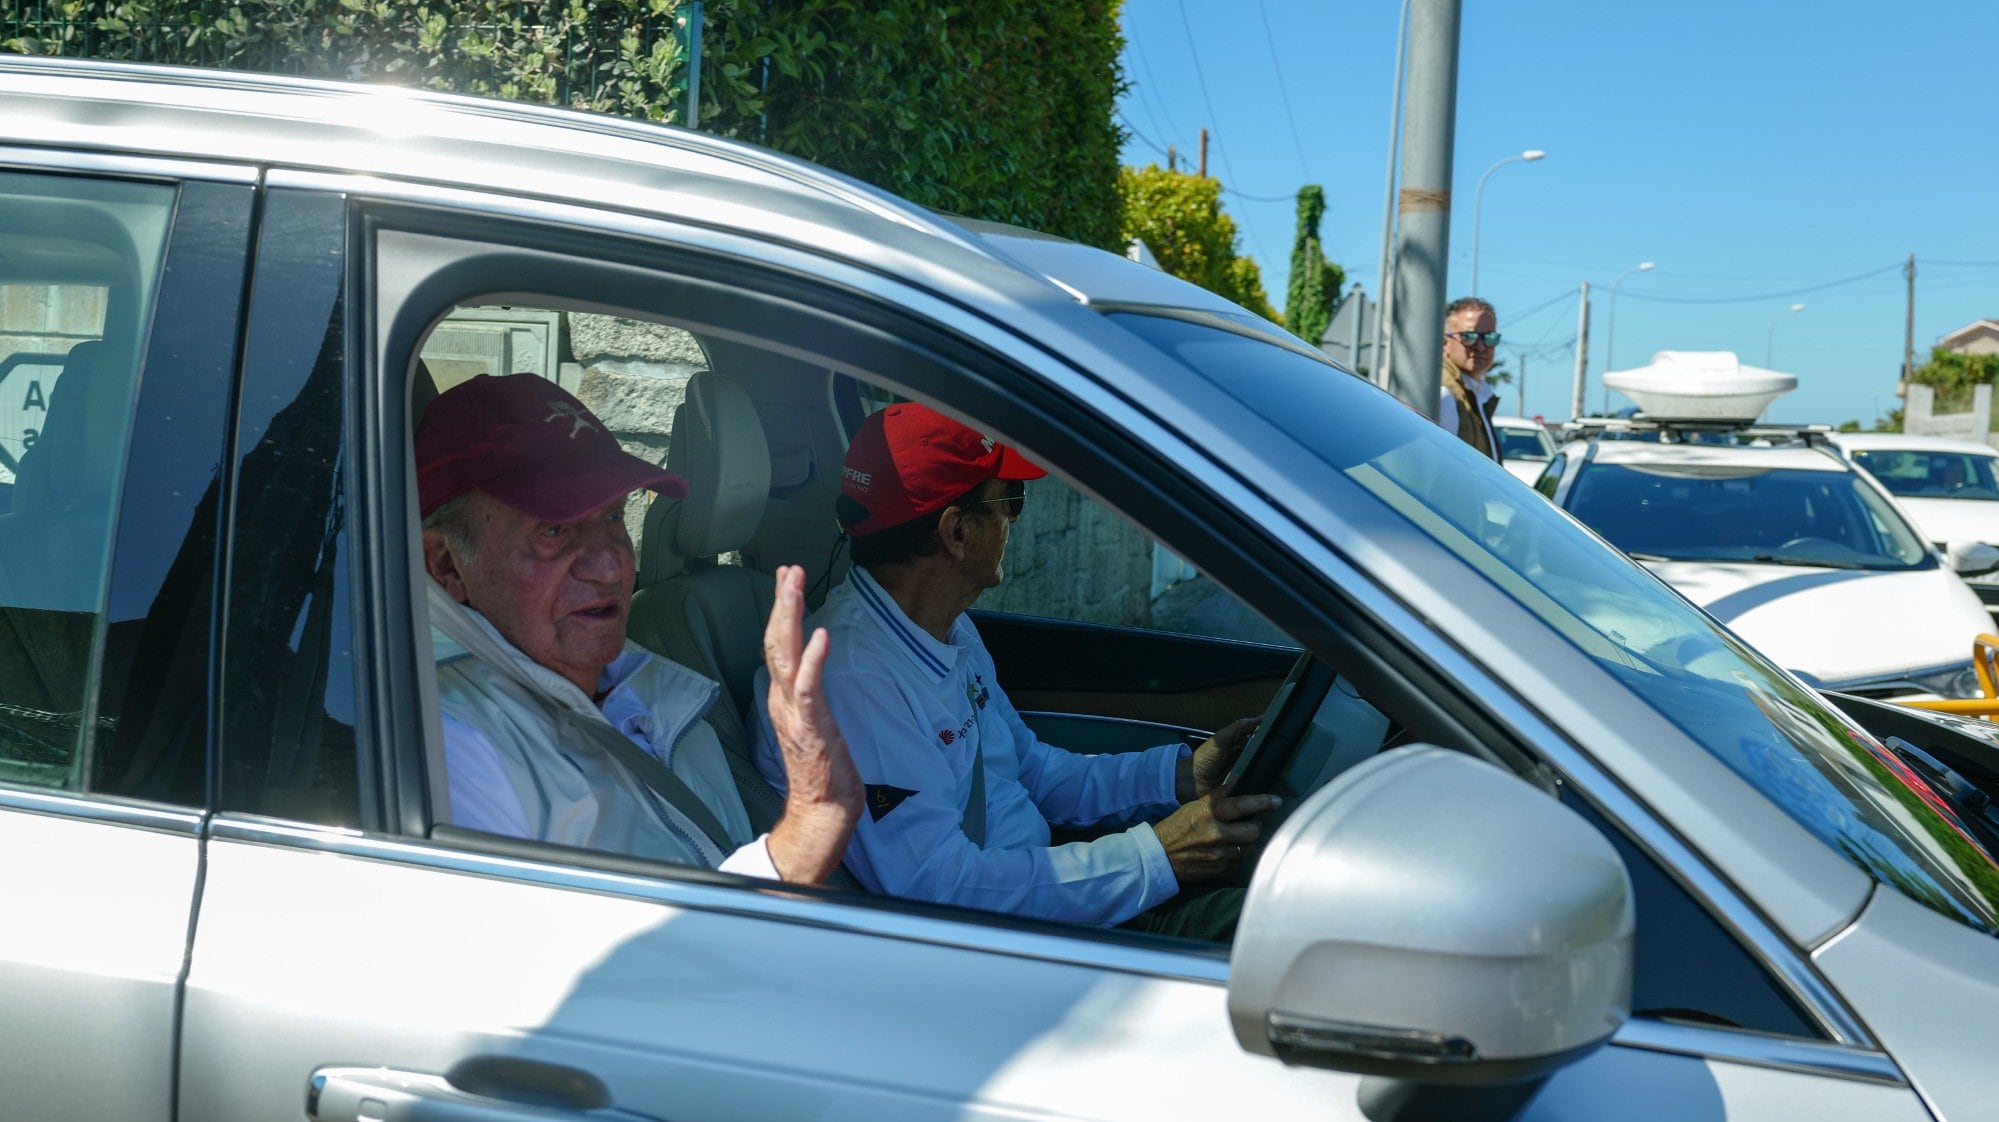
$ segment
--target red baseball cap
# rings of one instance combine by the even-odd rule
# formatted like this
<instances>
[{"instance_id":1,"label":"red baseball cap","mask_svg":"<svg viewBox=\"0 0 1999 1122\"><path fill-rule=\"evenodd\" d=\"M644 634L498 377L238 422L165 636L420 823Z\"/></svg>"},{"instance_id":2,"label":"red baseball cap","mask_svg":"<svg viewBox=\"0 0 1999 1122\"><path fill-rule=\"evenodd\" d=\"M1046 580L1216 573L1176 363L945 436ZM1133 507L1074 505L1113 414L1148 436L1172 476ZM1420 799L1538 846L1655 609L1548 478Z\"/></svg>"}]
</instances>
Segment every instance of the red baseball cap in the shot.
<instances>
[{"instance_id":1,"label":"red baseball cap","mask_svg":"<svg viewBox=\"0 0 1999 1122\"><path fill-rule=\"evenodd\" d=\"M676 499L688 493L685 481L657 465L625 451L599 418L555 382L534 374L521 373L504 376L479 375L438 395L424 412L414 438L421 515L427 517L445 503L472 490L483 491L517 511L543 521L561 523L578 519L633 491L645 487Z\"/></svg>"},{"instance_id":2,"label":"red baseball cap","mask_svg":"<svg viewBox=\"0 0 1999 1122\"><path fill-rule=\"evenodd\" d=\"M1045 477L1046 471L1025 459L1015 450L919 404L901 402L867 416L844 456L841 492L868 512L864 519L846 524L848 532L860 538L942 509L988 479L1027 480Z\"/></svg>"}]
</instances>

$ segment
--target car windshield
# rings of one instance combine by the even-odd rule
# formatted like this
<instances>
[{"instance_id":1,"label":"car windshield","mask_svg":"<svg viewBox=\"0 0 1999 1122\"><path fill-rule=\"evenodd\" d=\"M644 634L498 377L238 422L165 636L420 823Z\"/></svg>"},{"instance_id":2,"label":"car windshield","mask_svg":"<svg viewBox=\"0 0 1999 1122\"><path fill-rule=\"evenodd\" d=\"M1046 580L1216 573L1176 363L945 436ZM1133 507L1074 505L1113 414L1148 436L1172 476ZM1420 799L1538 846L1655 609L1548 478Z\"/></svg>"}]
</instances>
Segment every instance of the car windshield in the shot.
<instances>
[{"instance_id":1,"label":"car windshield","mask_svg":"<svg viewBox=\"0 0 1999 1122\"><path fill-rule=\"evenodd\" d=\"M1880 494L1853 472L1784 468L1769 469L1737 464L1605 463L1588 462L1579 470L1566 504L1570 512L1622 550L1641 559L1782 564L1877 570L1903 570L1933 567L1936 563L1926 544Z\"/></svg>"},{"instance_id":2,"label":"car windshield","mask_svg":"<svg viewBox=\"0 0 1999 1122\"><path fill-rule=\"evenodd\" d=\"M1881 883L1983 932L1999 933L1999 862L1980 845L1943 799L1869 733L1724 631L1719 625L1470 448L1387 395L1304 354L1185 319L1118 311L1109 317L1194 370L1340 470L1356 487L1345 501L1379 501L1478 571L1593 659L1828 846Z\"/></svg>"},{"instance_id":3,"label":"car windshield","mask_svg":"<svg viewBox=\"0 0 1999 1122\"><path fill-rule=\"evenodd\" d=\"M1999 478L1995 478L1995 457L1974 453L1932 450L1894 449L1855 450L1852 457L1885 487L1897 496L1999 501Z\"/></svg>"},{"instance_id":4,"label":"car windshield","mask_svg":"<svg viewBox=\"0 0 1999 1122\"><path fill-rule=\"evenodd\" d=\"M1552 440L1543 430L1500 426L1497 431L1503 457L1508 460L1545 461L1551 459L1554 449Z\"/></svg>"}]
</instances>

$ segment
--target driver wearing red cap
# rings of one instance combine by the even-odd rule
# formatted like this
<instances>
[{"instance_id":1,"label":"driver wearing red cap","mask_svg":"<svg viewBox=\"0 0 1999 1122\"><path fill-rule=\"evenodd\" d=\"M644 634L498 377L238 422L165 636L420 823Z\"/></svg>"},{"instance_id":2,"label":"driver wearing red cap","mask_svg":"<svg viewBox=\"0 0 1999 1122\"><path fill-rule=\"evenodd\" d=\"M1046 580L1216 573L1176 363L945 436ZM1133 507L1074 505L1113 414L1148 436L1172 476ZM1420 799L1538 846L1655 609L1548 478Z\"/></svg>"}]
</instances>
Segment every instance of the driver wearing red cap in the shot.
<instances>
[{"instance_id":1,"label":"driver wearing red cap","mask_svg":"<svg viewBox=\"0 0 1999 1122\"><path fill-rule=\"evenodd\" d=\"M636 562L623 519L627 497L641 487L676 497L686 494L685 481L623 450L597 417L555 383L532 374L476 377L437 396L417 425L415 456L450 798L449 820L459 826L800 883L819 883L837 867L860 808L860 789L845 742L818 694L828 643L822 633L803 643L803 573L794 566L781 569L764 645L777 752L789 784L784 814L767 835L755 838L720 743L703 718L721 691L717 683L625 640Z\"/></svg>"},{"instance_id":2,"label":"driver wearing red cap","mask_svg":"<svg viewBox=\"0 0 1999 1122\"><path fill-rule=\"evenodd\" d=\"M922 405L898 403L867 417L845 455L838 515L853 540L853 570L808 623L826 629L840 657L825 673L826 698L846 733L864 786L865 808L846 856L847 866L866 888L899 896L1100 926L1127 923L1162 932L1218 938L1229 934L1240 895L1219 907L1164 907L1186 886L1221 878L1259 837L1250 816L1276 805L1272 796L1229 797L1215 790L1255 722L1236 721L1193 752L1177 742L1133 754L1078 755L1042 742L1027 728L997 681L993 662L966 611L984 590L999 585L1011 526L1025 508L1025 483L1046 474L1016 451ZM754 736L759 770L782 786L781 751L768 713L761 708ZM1051 823L1088 827L1108 820L1132 825L1088 842L1052 845Z\"/></svg>"}]
</instances>

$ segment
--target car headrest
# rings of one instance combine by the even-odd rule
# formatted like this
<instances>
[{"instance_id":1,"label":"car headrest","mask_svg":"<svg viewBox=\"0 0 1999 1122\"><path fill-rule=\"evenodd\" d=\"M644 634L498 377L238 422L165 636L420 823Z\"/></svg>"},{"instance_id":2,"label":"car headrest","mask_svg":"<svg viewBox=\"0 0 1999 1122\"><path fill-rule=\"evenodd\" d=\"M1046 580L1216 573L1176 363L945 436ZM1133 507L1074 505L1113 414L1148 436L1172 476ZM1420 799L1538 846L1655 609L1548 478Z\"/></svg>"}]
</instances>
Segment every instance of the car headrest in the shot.
<instances>
[{"instance_id":1,"label":"car headrest","mask_svg":"<svg viewBox=\"0 0 1999 1122\"><path fill-rule=\"evenodd\" d=\"M686 570L690 562L741 548L750 541L762 519L771 484L771 462L768 444L754 405L742 384L726 375L704 370L690 378L684 401L676 411L666 467L687 481L689 494L680 501L655 501L649 509L642 539L638 585L644 586Z\"/></svg>"},{"instance_id":2,"label":"car headrest","mask_svg":"<svg viewBox=\"0 0 1999 1122\"><path fill-rule=\"evenodd\" d=\"M47 413L36 442L21 458L15 495L15 509L39 507L57 508L107 502L116 485L128 409L120 408L130 380L107 368L109 352L103 341L88 340L75 344L65 357L62 375L49 393Z\"/></svg>"}]
</instances>

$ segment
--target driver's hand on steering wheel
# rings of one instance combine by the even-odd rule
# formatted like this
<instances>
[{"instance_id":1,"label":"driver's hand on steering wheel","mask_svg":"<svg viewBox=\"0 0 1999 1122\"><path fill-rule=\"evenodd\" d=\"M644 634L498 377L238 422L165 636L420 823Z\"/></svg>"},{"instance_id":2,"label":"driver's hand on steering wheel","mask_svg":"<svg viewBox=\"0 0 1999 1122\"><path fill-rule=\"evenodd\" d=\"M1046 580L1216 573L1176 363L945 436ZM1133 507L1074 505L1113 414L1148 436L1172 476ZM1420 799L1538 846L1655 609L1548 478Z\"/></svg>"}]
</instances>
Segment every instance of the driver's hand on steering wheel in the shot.
<instances>
[{"instance_id":1,"label":"driver's hand on steering wheel","mask_svg":"<svg viewBox=\"0 0 1999 1122\"><path fill-rule=\"evenodd\" d=\"M1164 848L1177 880L1183 885L1221 879L1254 852L1263 832L1253 817L1282 805L1275 795L1208 795L1186 804L1154 826L1155 835Z\"/></svg>"},{"instance_id":2,"label":"driver's hand on steering wheel","mask_svg":"<svg viewBox=\"0 0 1999 1122\"><path fill-rule=\"evenodd\" d=\"M1179 766L1176 790L1177 799L1184 804L1206 795L1220 787L1237 757L1259 724L1261 716L1238 719L1223 727L1196 749L1190 758L1182 759Z\"/></svg>"}]
</instances>

